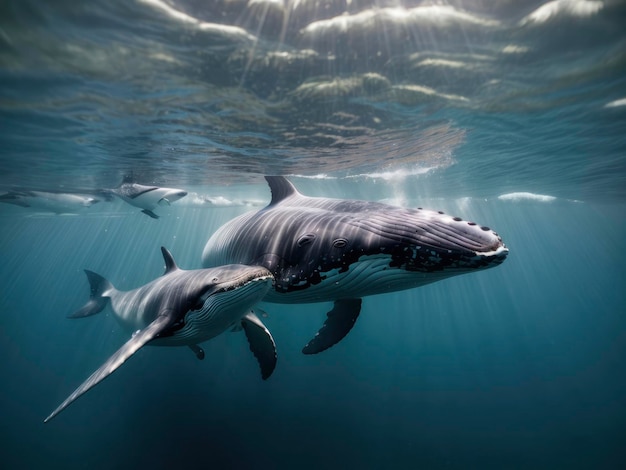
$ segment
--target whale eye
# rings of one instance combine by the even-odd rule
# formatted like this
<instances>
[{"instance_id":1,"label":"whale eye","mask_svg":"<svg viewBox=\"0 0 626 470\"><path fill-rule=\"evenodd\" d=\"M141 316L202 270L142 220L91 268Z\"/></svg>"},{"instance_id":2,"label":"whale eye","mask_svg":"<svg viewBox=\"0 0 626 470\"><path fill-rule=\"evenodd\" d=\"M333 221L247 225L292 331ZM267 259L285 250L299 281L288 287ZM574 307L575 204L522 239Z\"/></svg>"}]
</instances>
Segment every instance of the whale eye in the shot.
<instances>
[{"instance_id":1,"label":"whale eye","mask_svg":"<svg viewBox=\"0 0 626 470\"><path fill-rule=\"evenodd\" d=\"M215 277L212 279L212 282L217 283L219 280L219 278Z\"/></svg>"},{"instance_id":2,"label":"whale eye","mask_svg":"<svg viewBox=\"0 0 626 470\"><path fill-rule=\"evenodd\" d=\"M315 234L310 233L308 234L302 235L297 241L298 246L301 247L309 244L313 242L315 238Z\"/></svg>"},{"instance_id":3,"label":"whale eye","mask_svg":"<svg viewBox=\"0 0 626 470\"><path fill-rule=\"evenodd\" d=\"M348 240L344 238L338 238L333 241L333 247L337 248L341 248L345 247L348 243Z\"/></svg>"}]
</instances>

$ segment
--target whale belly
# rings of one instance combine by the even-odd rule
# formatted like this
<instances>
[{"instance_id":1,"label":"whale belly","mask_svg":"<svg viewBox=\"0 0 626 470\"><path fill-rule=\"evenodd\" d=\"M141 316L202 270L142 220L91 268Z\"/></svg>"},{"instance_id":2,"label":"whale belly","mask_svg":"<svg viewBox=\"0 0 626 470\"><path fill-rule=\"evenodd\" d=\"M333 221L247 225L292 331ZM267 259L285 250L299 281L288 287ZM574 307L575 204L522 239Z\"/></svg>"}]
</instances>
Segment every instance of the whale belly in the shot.
<instances>
[{"instance_id":1,"label":"whale belly","mask_svg":"<svg viewBox=\"0 0 626 470\"><path fill-rule=\"evenodd\" d=\"M263 300L274 303L306 303L325 302L339 299L356 298L408 289L428 284L450 276L450 273L434 272L429 273L410 271L390 266L391 258L387 255L374 255L363 257L351 265L347 271L341 273L339 269L334 269L328 272L320 273L322 277L321 282L298 289L296 288L287 292L271 289ZM288 279L284 279L285 284Z\"/></svg>"}]
</instances>

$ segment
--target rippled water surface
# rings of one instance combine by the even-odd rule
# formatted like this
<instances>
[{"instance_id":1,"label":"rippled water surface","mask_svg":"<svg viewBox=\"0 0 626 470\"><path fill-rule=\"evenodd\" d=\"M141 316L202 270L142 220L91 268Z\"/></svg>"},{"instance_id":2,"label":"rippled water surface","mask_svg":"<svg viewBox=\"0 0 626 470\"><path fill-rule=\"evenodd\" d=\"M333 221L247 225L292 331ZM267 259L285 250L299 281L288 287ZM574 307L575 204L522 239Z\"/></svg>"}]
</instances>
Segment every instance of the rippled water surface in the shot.
<instances>
[{"instance_id":1,"label":"rippled water surface","mask_svg":"<svg viewBox=\"0 0 626 470\"><path fill-rule=\"evenodd\" d=\"M11 0L0 3L0 262L0 372L3 377L0 435L6 468L184 468L194 466L224 468L624 468L626 332L626 3L620 0L432 1L312 0L116 0L91 2ZM512 251L505 263L495 269L457 277L416 289L365 298L359 323L341 343L321 354L306 358L299 351L321 325L331 304L263 305L280 356L275 375L263 382L242 333L226 333L202 345L208 356L200 362L185 348L146 348L51 423L41 423L45 416L126 340L110 313L72 322L64 317L83 305L90 291L82 269L94 269L125 290L140 286L163 273L159 246L166 245L183 268L198 268L206 239L231 217L263 207L271 199L263 175L286 175L306 195L361 199L440 210L495 228ZM185 190L186 197L154 208L158 221L110 194L128 174L138 183Z\"/></svg>"}]
</instances>

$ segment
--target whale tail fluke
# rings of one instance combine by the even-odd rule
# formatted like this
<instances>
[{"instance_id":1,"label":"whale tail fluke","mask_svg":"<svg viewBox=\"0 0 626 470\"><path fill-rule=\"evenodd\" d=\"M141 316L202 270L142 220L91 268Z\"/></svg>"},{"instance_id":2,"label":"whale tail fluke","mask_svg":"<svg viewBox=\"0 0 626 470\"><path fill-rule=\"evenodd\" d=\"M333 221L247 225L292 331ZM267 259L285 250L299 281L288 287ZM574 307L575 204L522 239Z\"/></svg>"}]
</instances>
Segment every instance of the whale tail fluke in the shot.
<instances>
[{"instance_id":1,"label":"whale tail fluke","mask_svg":"<svg viewBox=\"0 0 626 470\"><path fill-rule=\"evenodd\" d=\"M81 308L72 314L68 315L68 318L82 318L96 314L102 311L106 306L111 292L115 289L111 283L103 277L89 270L84 270L90 283L90 300Z\"/></svg>"}]
</instances>

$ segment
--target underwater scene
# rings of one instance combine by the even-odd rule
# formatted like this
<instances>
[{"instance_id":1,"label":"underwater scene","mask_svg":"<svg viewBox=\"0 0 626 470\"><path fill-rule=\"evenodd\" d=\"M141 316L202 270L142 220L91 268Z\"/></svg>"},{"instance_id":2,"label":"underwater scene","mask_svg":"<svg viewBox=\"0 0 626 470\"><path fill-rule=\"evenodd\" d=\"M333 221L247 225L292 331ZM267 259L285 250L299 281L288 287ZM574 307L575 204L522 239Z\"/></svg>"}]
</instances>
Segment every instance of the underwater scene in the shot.
<instances>
[{"instance_id":1,"label":"underwater scene","mask_svg":"<svg viewBox=\"0 0 626 470\"><path fill-rule=\"evenodd\" d=\"M300 469L620 469L626 467L626 33L626 3L622 0L146 0L74 1L6 0L0 4L0 391L2 469L120 469L133 468Z\"/></svg>"}]
</instances>

